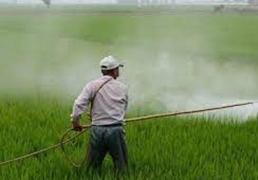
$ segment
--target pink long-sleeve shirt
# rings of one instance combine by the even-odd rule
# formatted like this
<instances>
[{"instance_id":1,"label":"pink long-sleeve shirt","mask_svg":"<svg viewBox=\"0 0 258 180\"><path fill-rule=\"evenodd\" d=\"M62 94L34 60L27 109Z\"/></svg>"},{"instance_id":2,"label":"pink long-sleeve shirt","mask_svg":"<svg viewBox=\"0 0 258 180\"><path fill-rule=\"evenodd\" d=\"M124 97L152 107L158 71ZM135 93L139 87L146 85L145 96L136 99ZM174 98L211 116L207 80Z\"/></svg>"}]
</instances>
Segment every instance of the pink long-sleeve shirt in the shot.
<instances>
[{"instance_id":1,"label":"pink long-sleeve shirt","mask_svg":"<svg viewBox=\"0 0 258 180\"><path fill-rule=\"evenodd\" d=\"M90 82L85 86L80 94L74 102L73 111L71 115L73 121L77 121L80 119L80 115L89 109L91 101L94 97L95 93L96 95L93 104L91 115L92 117L92 125L107 125L119 123L123 123L125 113L127 108L128 100L128 90L126 85L119 81L114 79L110 76L105 75L97 79ZM106 82L108 81L99 91L98 90L101 85Z\"/></svg>"}]
</instances>

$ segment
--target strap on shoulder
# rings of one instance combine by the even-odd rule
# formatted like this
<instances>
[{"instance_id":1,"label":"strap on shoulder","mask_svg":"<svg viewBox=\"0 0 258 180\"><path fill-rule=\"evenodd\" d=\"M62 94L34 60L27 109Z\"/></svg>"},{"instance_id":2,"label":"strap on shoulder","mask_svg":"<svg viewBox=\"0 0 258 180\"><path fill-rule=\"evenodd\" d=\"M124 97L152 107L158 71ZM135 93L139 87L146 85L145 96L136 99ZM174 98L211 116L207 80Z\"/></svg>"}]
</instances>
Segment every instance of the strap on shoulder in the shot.
<instances>
[{"instance_id":1,"label":"strap on shoulder","mask_svg":"<svg viewBox=\"0 0 258 180\"><path fill-rule=\"evenodd\" d=\"M113 79L111 78L107 80L99 86L97 90L91 100L90 113L90 119L92 122L92 113L94 101L98 93L104 86L105 85L110 81Z\"/></svg>"}]
</instances>

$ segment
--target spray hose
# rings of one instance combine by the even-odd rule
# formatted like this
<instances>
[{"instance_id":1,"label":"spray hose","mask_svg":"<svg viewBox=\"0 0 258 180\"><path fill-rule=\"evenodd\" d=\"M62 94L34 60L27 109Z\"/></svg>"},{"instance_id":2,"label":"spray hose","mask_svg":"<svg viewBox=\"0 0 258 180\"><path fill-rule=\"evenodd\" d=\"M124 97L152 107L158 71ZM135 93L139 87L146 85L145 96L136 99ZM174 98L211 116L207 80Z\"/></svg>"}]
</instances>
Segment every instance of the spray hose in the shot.
<instances>
[{"instance_id":1,"label":"spray hose","mask_svg":"<svg viewBox=\"0 0 258 180\"><path fill-rule=\"evenodd\" d=\"M59 143L53 145L34 152L23 155L16 158L5 161L0 162L0 167L6 165L23 160L27 159L36 155L38 155L46 152L60 147L63 152L65 157L72 165L76 167L80 167L86 160L86 158L79 164L73 161L70 157L66 155L64 145L68 143L77 138L88 130L91 126L92 125L83 125L83 130L79 132L75 135L70 138L66 139L65 139L70 132L74 130L72 129L68 129L62 136ZM130 123L134 122L151 120L153 119L169 117L186 115L191 114L195 114L204 112L208 112L225 109L229 109L231 108L244 106L251 105L257 103L258 103L258 101L255 101L251 102L241 103L228 105L209 108L201 109L186 111L167 113L158 114L143 116L139 117L129 118L125 120L126 123Z\"/></svg>"}]
</instances>

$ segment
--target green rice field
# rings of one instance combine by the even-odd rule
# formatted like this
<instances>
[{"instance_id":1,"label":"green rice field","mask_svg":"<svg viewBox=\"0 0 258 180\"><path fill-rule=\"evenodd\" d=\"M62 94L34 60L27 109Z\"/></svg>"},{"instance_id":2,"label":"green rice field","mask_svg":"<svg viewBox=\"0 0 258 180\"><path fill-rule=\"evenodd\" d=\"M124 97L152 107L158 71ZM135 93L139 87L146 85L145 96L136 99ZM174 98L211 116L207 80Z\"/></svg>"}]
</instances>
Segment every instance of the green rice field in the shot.
<instances>
[{"instance_id":1,"label":"green rice field","mask_svg":"<svg viewBox=\"0 0 258 180\"><path fill-rule=\"evenodd\" d=\"M123 60L126 66L122 72L122 79L128 83L129 89L130 104L127 117L135 117L143 115L183 110L195 107L204 107L249 99L255 100L258 96L257 90L258 64L258 16L251 13L242 14L235 12L213 13L211 8L189 11L192 9L146 9L134 11L133 7L117 9L110 7L55 7L48 9L41 7L5 7L0 7L0 157L0 162L22 155L33 152L59 142L62 135L70 126L69 118L74 100L86 82L99 76L98 67L99 60L106 55L113 54ZM125 126L129 157L129 171L121 179L258 179L258 125L257 116L248 117L244 121L234 116L201 115L199 116L187 116L164 118L129 124ZM105 159L101 174L86 171L84 166L78 169L69 164L59 148L28 159L0 167L0 179L23 179L115 179L112 162L109 156ZM75 141L80 143L66 145L70 156L76 159L83 159L86 149L88 132ZM89 124L88 120L84 116L82 124Z\"/></svg>"}]
</instances>

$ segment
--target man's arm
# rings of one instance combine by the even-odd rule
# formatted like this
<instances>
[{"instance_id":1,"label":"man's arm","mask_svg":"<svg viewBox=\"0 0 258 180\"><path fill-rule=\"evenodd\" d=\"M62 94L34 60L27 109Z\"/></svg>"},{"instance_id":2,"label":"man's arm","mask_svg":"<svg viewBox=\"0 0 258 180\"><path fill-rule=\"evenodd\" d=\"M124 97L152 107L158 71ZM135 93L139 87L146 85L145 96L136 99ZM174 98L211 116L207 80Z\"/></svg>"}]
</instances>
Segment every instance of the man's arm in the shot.
<instances>
[{"instance_id":1,"label":"man's arm","mask_svg":"<svg viewBox=\"0 0 258 180\"><path fill-rule=\"evenodd\" d=\"M92 96L92 91L89 85L88 83L83 89L79 96L77 98L74 103L72 115L71 113L71 120L73 128L77 131L81 131L82 129L81 125L80 124L80 120L81 114L82 114L87 110L90 103L90 100Z\"/></svg>"}]
</instances>

